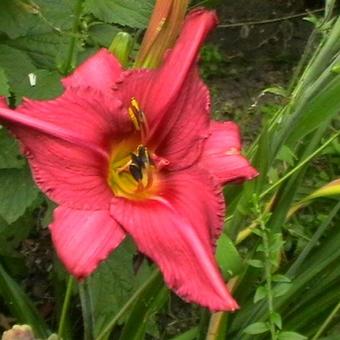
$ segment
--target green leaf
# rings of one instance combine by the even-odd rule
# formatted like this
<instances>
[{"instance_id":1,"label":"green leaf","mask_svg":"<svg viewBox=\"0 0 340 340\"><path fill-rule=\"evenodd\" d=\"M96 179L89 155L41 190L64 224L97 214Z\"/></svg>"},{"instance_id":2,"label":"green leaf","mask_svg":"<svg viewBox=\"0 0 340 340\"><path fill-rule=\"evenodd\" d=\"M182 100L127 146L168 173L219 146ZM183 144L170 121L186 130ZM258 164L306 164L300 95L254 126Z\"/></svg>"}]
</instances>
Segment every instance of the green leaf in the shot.
<instances>
[{"instance_id":1,"label":"green leaf","mask_svg":"<svg viewBox=\"0 0 340 340\"><path fill-rule=\"evenodd\" d=\"M320 126L321 124L334 117L339 113L340 109L339 95L340 89L340 75L336 75L336 77L323 86L319 93L315 94L312 98L310 98L307 104L303 106L303 111L295 114L295 115L289 124L290 132L286 144L290 146L294 145L297 140L301 140L304 136Z\"/></svg>"},{"instance_id":2,"label":"green leaf","mask_svg":"<svg viewBox=\"0 0 340 340\"><path fill-rule=\"evenodd\" d=\"M261 260L251 259L253 260L248 260L247 263L251 266L257 268L263 268L264 266L263 262Z\"/></svg>"},{"instance_id":3,"label":"green leaf","mask_svg":"<svg viewBox=\"0 0 340 340\"><path fill-rule=\"evenodd\" d=\"M9 88L8 80L4 70L0 67L0 96L8 96L10 95Z\"/></svg>"},{"instance_id":4,"label":"green leaf","mask_svg":"<svg viewBox=\"0 0 340 340\"><path fill-rule=\"evenodd\" d=\"M222 233L221 237L218 239L216 253L217 261L223 273L224 277L229 277L227 276L233 275L233 276L238 274L242 271L243 267L243 263L242 259L237 250L235 246L231 240L226 234Z\"/></svg>"},{"instance_id":5,"label":"green leaf","mask_svg":"<svg viewBox=\"0 0 340 340\"><path fill-rule=\"evenodd\" d=\"M0 255L10 257L17 257L20 255L17 250L17 248L23 240L27 238L30 232L36 221L33 214L25 214L24 216L19 218L18 220L11 224L7 224L0 216Z\"/></svg>"},{"instance_id":6,"label":"green leaf","mask_svg":"<svg viewBox=\"0 0 340 340\"><path fill-rule=\"evenodd\" d=\"M273 276L272 279L273 282L290 283L291 281L291 279L284 275L278 274L277 274Z\"/></svg>"},{"instance_id":7,"label":"green leaf","mask_svg":"<svg viewBox=\"0 0 340 340\"><path fill-rule=\"evenodd\" d=\"M266 287L262 286L259 286L256 290L256 291L253 302L256 303L261 300L265 298L267 295L267 291Z\"/></svg>"},{"instance_id":8,"label":"green leaf","mask_svg":"<svg viewBox=\"0 0 340 340\"><path fill-rule=\"evenodd\" d=\"M91 312L94 317L95 324L94 335L98 335L103 328L114 316L126 302L133 292L135 287L148 276L150 272L146 266L141 267L137 276L133 273L133 258L136 250L133 244L130 240L126 240L119 248L115 250L109 258L102 263L97 271L92 276L88 278L87 283L89 294L91 298Z\"/></svg>"},{"instance_id":9,"label":"green leaf","mask_svg":"<svg viewBox=\"0 0 340 340\"><path fill-rule=\"evenodd\" d=\"M106 24L101 23L90 26L88 32L89 37L88 38L93 44L105 47L109 47L116 34L120 31L116 26L111 25L107 24Z\"/></svg>"},{"instance_id":10,"label":"green leaf","mask_svg":"<svg viewBox=\"0 0 340 340\"><path fill-rule=\"evenodd\" d=\"M40 338L46 339L50 333L45 322L40 315L33 303L18 284L9 276L1 264L0 265L0 294L7 305L11 314L11 315L15 317L18 323L29 324L33 329L36 336Z\"/></svg>"},{"instance_id":11,"label":"green leaf","mask_svg":"<svg viewBox=\"0 0 340 340\"><path fill-rule=\"evenodd\" d=\"M285 295L289 290L292 286L292 283L280 283L274 287L273 292L274 297L279 297Z\"/></svg>"},{"instance_id":12,"label":"green leaf","mask_svg":"<svg viewBox=\"0 0 340 340\"><path fill-rule=\"evenodd\" d=\"M36 67L33 64L30 58L23 52L11 47L4 45L0 45L0 65L5 71L11 89L15 92L17 87L24 79L28 79L29 74L36 71ZM20 65L20 67L17 66Z\"/></svg>"},{"instance_id":13,"label":"green leaf","mask_svg":"<svg viewBox=\"0 0 340 340\"><path fill-rule=\"evenodd\" d=\"M25 35L32 26L33 26L36 19L35 17L37 13L38 9L36 6L30 4L25 1L21 0L0 0L0 31L5 33L12 39L21 36Z\"/></svg>"},{"instance_id":14,"label":"green leaf","mask_svg":"<svg viewBox=\"0 0 340 340\"><path fill-rule=\"evenodd\" d=\"M21 51L22 52L27 54L33 61L37 67L41 68L56 69L57 60L64 58L68 47L70 38L67 36L52 32L46 33L39 33L35 34L31 33L23 37L18 38L14 40L8 40L4 42L8 45Z\"/></svg>"},{"instance_id":15,"label":"green leaf","mask_svg":"<svg viewBox=\"0 0 340 340\"><path fill-rule=\"evenodd\" d=\"M0 169L16 168L20 168L24 167L25 163L24 158L20 155L19 148L17 141L12 137L9 134L5 129L0 126Z\"/></svg>"},{"instance_id":16,"label":"green leaf","mask_svg":"<svg viewBox=\"0 0 340 340\"><path fill-rule=\"evenodd\" d=\"M269 329L268 325L264 322L256 322L246 327L243 331L244 333L252 335L261 334L267 332Z\"/></svg>"},{"instance_id":17,"label":"green leaf","mask_svg":"<svg viewBox=\"0 0 340 340\"><path fill-rule=\"evenodd\" d=\"M198 327L193 327L193 328L179 335L172 338L170 339L173 340L193 340L197 339L197 338L199 331Z\"/></svg>"},{"instance_id":18,"label":"green leaf","mask_svg":"<svg viewBox=\"0 0 340 340\"><path fill-rule=\"evenodd\" d=\"M295 332L286 331L284 332L280 332L278 336L278 340L305 340L308 338L300 334Z\"/></svg>"},{"instance_id":19,"label":"green leaf","mask_svg":"<svg viewBox=\"0 0 340 340\"><path fill-rule=\"evenodd\" d=\"M18 85L16 94L21 97L22 96L34 99L44 100L48 99L52 99L58 96L63 92L63 88L60 81L61 77L57 72L53 72L45 70L38 70L38 71L30 73L29 77L23 79L21 83Z\"/></svg>"},{"instance_id":20,"label":"green leaf","mask_svg":"<svg viewBox=\"0 0 340 340\"><path fill-rule=\"evenodd\" d=\"M283 97L287 97L288 95L288 94L287 90L281 87L277 86L275 87L269 87L262 91L263 94L268 93Z\"/></svg>"},{"instance_id":21,"label":"green leaf","mask_svg":"<svg viewBox=\"0 0 340 340\"><path fill-rule=\"evenodd\" d=\"M148 323L150 323L152 316L158 312L163 306L168 299L169 292L162 279L160 281L159 279L154 281L156 283L147 288L136 302L132 309L130 314L125 324L120 337L119 340L134 340L145 339L145 335L147 328Z\"/></svg>"},{"instance_id":22,"label":"green leaf","mask_svg":"<svg viewBox=\"0 0 340 340\"><path fill-rule=\"evenodd\" d=\"M270 318L275 325L280 329L282 328L282 319L280 315L281 314L275 313L277 312L273 312L270 316Z\"/></svg>"},{"instance_id":23,"label":"green leaf","mask_svg":"<svg viewBox=\"0 0 340 340\"><path fill-rule=\"evenodd\" d=\"M30 172L26 169L4 169L0 171L0 216L9 224L17 220L33 202L37 197L38 191L31 177Z\"/></svg>"},{"instance_id":24,"label":"green leaf","mask_svg":"<svg viewBox=\"0 0 340 340\"><path fill-rule=\"evenodd\" d=\"M25 36L29 34L45 33L53 30L58 31L68 29L72 26L72 1L56 0L34 0L34 2L29 0L0 0L0 31L5 33L12 39Z\"/></svg>"},{"instance_id":25,"label":"green leaf","mask_svg":"<svg viewBox=\"0 0 340 340\"><path fill-rule=\"evenodd\" d=\"M290 166L293 166L297 157L289 147L285 145L283 145L279 151L277 157L279 160L287 162Z\"/></svg>"},{"instance_id":26,"label":"green leaf","mask_svg":"<svg viewBox=\"0 0 340 340\"><path fill-rule=\"evenodd\" d=\"M135 0L85 0L84 7L86 12L91 13L99 19L107 23L112 23L119 24L123 26L129 26L135 28L144 28L146 27L153 8L154 2L153 0L147 0L143 1Z\"/></svg>"}]
</instances>

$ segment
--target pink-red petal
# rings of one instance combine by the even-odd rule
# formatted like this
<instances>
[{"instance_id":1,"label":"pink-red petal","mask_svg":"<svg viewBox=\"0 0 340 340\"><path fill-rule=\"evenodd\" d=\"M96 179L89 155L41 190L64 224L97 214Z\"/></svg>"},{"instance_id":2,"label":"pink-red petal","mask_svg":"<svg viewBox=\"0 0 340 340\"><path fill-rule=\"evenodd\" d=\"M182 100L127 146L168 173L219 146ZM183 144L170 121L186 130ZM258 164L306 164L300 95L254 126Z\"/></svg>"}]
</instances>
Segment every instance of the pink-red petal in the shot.
<instances>
[{"instance_id":1,"label":"pink-red petal","mask_svg":"<svg viewBox=\"0 0 340 340\"><path fill-rule=\"evenodd\" d=\"M235 123L229 121L227 122L211 122L210 135L206 142L199 162L199 166L207 170L222 184L233 181L248 180L253 178L258 175L257 171L253 168L245 157L241 155L241 144L239 128Z\"/></svg>"},{"instance_id":2,"label":"pink-red petal","mask_svg":"<svg viewBox=\"0 0 340 340\"><path fill-rule=\"evenodd\" d=\"M119 140L131 131L132 125L127 116L120 107L119 102L107 99L102 93L90 89L76 90L69 89L62 97L55 100L42 102L26 100L20 109L20 117L39 122L42 127L47 124L57 130L70 131L71 135L74 133L86 142L81 144L73 143L66 139L56 137L53 133L43 133L44 129L35 129L34 124L28 127L23 124L7 124L10 129L20 141L29 160L34 178L41 189L54 201L69 207L79 209L108 209L112 193L107 183L108 159L109 150L115 139ZM19 114L14 111L6 110L15 117ZM6 109L0 109L0 117L2 113ZM103 152L96 152L96 149L103 150ZM92 147L88 147L86 143Z\"/></svg>"},{"instance_id":3,"label":"pink-red petal","mask_svg":"<svg viewBox=\"0 0 340 340\"><path fill-rule=\"evenodd\" d=\"M140 251L155 261L163 273L167 285L187 301L198 303L213 310L224 310L232 311L238 308L237 304L230 295L216 264L213 253L212 238L214 223L220 223L220 205L216 201L219 197L210 203L211 195L207 186L200 185L199 181L202 177L193 173L179 172L170 176L161 183L162 189L158 196L145 201L133 201L115 197L112 202L111 209L111 214L128 234L132 235Z\"/></svg>"},{"instance_id":4,"label":"pink-red petal","mask_svg":"<svg viewBox=\"0 0 340 340\"><path fill-rule=\"evenodd\" d=\"M110 92L112 87L119 78L120 78L122 70L121 66L117 59L106 49L101 49L94 55L89 58L75 70L72 74L62 80L63 84L66 88L73 87L90 87L94 89L99 90L105 93Z\"/></svg>"},{"instance_id":5,"label":"pink-red petal","mask_svg":"<svg viewBox=\"0 0 340 340\"><path fill-rule=\"evenodd\" d=\"M5 97L1 97L0 95L0 108L7 108L8 106L6 100L6 98Z\"/></svg>"},{"instance_id":6,"label":"pink-red petal","mask_svg":"<svg viewBox=\"0 0 340 340\"><path fill-rule=\"evenodd\" d=\"M118 92L122 94L124 105L129 106L130 99L134 97L138 100L142 109L146 116L150 129L148 143L154 148L159 155L170 160L170 166L177 169L184 168L193 163L200 154L203 141L208 135L210 104L209 93L199 77L196 63L200 47L209 32L215 27L217 20L214 12L199 10L191 13L187 18L180 36L173 50L168 54L163 65L158 70L144 71L134 71L125 73L122 82L117 85Z\"/></svg>"},{"instance_id":7,"label":"pink-red petal","mask_svg":"<svg viewBox=\"0 0 340 340\"><path fill-rule=\"evenodd\" d=\"M106 259L112 250L119 246L125 236L125 232L120 227L110 216L108 211L88 211L69 209L61 206L55 209L54 214L54 220L50 227L52 238L57 254L69 272L78 278L83 278L88 276L96 269L100 262Z\"/></svg>"}]
</instances>

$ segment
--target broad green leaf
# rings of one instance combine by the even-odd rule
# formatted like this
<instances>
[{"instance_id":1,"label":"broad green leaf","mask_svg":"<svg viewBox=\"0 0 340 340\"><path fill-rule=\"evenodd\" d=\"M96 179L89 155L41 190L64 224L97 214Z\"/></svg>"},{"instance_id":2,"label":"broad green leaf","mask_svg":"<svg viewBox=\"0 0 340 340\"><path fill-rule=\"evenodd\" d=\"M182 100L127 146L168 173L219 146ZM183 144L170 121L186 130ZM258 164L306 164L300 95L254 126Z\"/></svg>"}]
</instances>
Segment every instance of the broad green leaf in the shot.
<instances>
[{"instance_id":1,"label":"broad green leaf","mask_svg":"<svg viewBox=\"0 0 340 340\"><path fill-rule=\"evenodd\" d=\"M11 90L16 91L17 87L24 79L28 79L29 74L36 71L36 68L33 64L30 58L23 52L17 49L4 45L0 45L0 67L4 69L10 86ZM17 66L20 65L20 67Z\"/></svg>"},{"instance_id":2,"label":"broad green leaf","mask_svg":"<svg viewBox=\"0 0 340 340\"><path fill-rule=\"evenodd\" d=\"M32 1L28 0L0 0L0 31L5 33L12 39L25 36L30 34L47 33L47 32L64 30L70 28L72 24L72 10L73 6L72 1L56 0L36 0Z\"/></svg>"},{"instance_id":3,"label":"broad green leaf","mask_svg":"<svg viewBox=\"0 0 340 340\"><path fill-rule=\"evenodd\" d=\"M98 45L102 47L109 47L115 36L119 31L118 27L108 24L98 23L100 24L95 24L89 27L88 34L88 40L94 44L94 45Z\"/></svg>"},{"instance_id":4,"label":"broad green leaf","mask_svg":"<svg viewBox=\"0 0 340 340\"><path fill-rule=\"evenodd\" d=\"M269 329L268 325L264 322L256 322L246 327L243 331L243 333L249 334L252 335L261 334L267 332Z\"/></svg>"},{"instance_id":5,"label":"broad green leaf","mask_svg":"<svg viewBox=\"0 0 340 340\"><path fill-rule=\"evenodd\" d=\"M300 334L295 332L285 331L279 333L278 340L305 340L308 338Z\"/></svg>"},{"instance_id":6,"label":"broad green leaf","mask_svg":"<svg viewBox=\"0 0 340 340\"><path fill-rule=\"evenodd\" d=\"M24 158L20 155L18 143L16 141L5 129L0 126L0 169L15 168L22 168L25 164Z\"/></svg>"},{"instance_id":7,"label":"broad green leaf","mask_svg":"<svg viewBox=\"0 0 340 340\"><path fill-rule=\"evenodd\" d=\"M148 267L142 266L137 277L134 273L132 264L134 255L136 250L131 241L127 240L113 252L111 256L101 264L99 268L87 281L88 288L91 299L92 314L95 322L95 334L98 335L102 329L113 317L117 313L134 291L134 289L144 277L149 274Z\"/></svg>"},{"instance_id":8,"label":"broad green leaf","mask_svg":"<svg viewBox=\"0 0 340 340\"><path fill-rule=\"evenodd\" d=\"M0 0L0 31L5 33L12 39L21 36L25 35L34 24L36 20L36 15L38 12L38 7L31 4L23 0Z\"/></svg>"},{"instance_id":9,"label":"broad green leaf","mask_svg":"<svg viewBox=\"0 0 340 340\"><path fill-rule=\"evenodd\" d=\"M58 59L65 58L70 39L68 36L59 34L55 32L49 32L45 33L39 33L35 34L31 33L23 37L18 38L14 40L7 40L3 42L9 46L15 48L27 54L33 61L36 66L40 68L56 69L57 67L56 63Z\"/></svg>"},{"instance_id":10,"label":"broad green leaf","mask_svg":"<svg viewBox=\"0 0 340 340\"><path fill-rule=\"evenodd\" d=\"M10 92L9 91L9 86L7 77L4 70L0 66L0 96L9 96Z\"/></svg>"},{"instance_id":11,"label":"broad green leaf","mask_svg":"<svg viewBox=\"0 0 340 340\"><path fill-rule=\"evenodd\" d=\"M19 256L17 248L20 244L29 234L36 221L32 213L29 213L20 218L12 224L7 224L5 220L0 217L0 256L15 257Z\"/></svg>"},{"instance_id":12,"label":"broad green leaf","mask_svg":"<svg viewBox=\"0 0 340 340\"><path fill-rule=\"evenodd\" d=\"M118 0L85 0L84 6L86 12L91 13L101 20L107 23L112 23L119 24L123 26L129 26L135 28L145 28L147 24L153 8L154 2L153 0L147 0L143 1L135 0L126 0L122 1Z\"/></svg>"},{"instance_id":13,"label":"broad green leaf","mask_svg":"<svg viewBox=\"0 0 340 340\"><path fill-rule=\"evenodd\" d=\"M38 71L30 73L29 77L23 79L21 83L18 85L16 94L21 97L22 96L34 99L44 100L48 99L52 99L58 96L63 92L63 88L60 81L61 77L57 72L53 72L45 70L38 70Z\"/></svg>"},{"instance_id":14,"label":"broad green leaf","mask_svg":"<svg viewBox=\"0 0 340 340\"><path fill-rule=\"evenodd\" d=\"M6 169L0 170L0 216L9 224L17 220L34 201L37 198L38 190L35 185L28 170L24 168L25 169Z\"/></svg>"},{"instance_id":15,"label":"broad green leaf","mask_svg":"<svg viewBox=\"0 0 340 340\"><path fill-rule=\"evenodd\" d=\"M237 250L235 246L231 240L226 234L222 233L221 237L218 239L217 244L216 255L218 263L225 278L231 275L234 276L238 274L242 271L243 267L243 263L242 259Z\"/></svg>"}]
</instances>

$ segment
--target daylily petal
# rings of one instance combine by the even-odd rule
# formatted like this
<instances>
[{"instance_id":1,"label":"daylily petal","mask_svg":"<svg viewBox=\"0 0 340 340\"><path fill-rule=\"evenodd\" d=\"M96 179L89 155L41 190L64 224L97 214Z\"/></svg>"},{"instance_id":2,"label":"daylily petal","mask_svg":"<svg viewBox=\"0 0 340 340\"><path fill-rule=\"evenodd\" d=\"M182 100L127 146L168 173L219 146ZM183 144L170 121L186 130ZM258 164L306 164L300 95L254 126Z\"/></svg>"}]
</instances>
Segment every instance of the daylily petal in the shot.
<instances>
[{"instance_id":1,"label":"daylily petal","mask_svg":"<svg viewBox=\"0 0 340 340\"><path fill-rule=\"evenodd\" d=\"M250 164L247 159L240 154L241 146L239 127L234 123L229 121L227 122L211 122L210 131L211 133L205 144L205 146L199 162L199 166L209 171L222 184L230 181L247 180L251 179L258 175L258 172Z\"/></svg>"},{"instance_id":2,"label":"daylily petal","mask_svg":"<svg viewBox=\"0 0 340 340\"><path fill-rule=\"evenodd\" d=\"M66 88L71 87L88 87L105 92L109 91L115 83L119 78L121 74L122 70L121 66L117 59L106 49L101 49L94 55L88 59L82 64L70 75L62 80L63 84Z\"/></svg>"},{"instance_id":3,"label":"daylily petal","mask_svg":"<svg viewBox=\"0 0 340 340\"><path fill-rule=\"evenodd\" d=\"M140 251L147 255L157 263L163 273L167 285L187 301L195 302L214 310L234 310L238 308L237 304L233 299L228 291L215 261L211 241L211 236L213 224L220 220L220 210L215 197L215 202L210 202L211 195L208 187L204 186L209 192L201 191L203 186L199 183L198 179L203 177L196 176L196 180L189 177L195 175L184 172L178 172L164 181L160 196L144 201L133 201L115 197L112 202L111 214L117 221L134 239ZM194 183L197 187L192 186Z\"/></svg>"},{"instance_id":4,"label":"daylily petal","mask_svg":"<svg viewBox=\"0 0 340 340\"><path fill-rule=\"evenodd\" d=\"M111 198L112 192L107 183L108 159L109 149L115 138L119 139L133 127L126 114L122 113L117 102L106 100L105 96L98 92L93 93L91 89L76 91L70 89L66 94L56 100L43 102L35 101L26 101L20 108L21 112L0 109L0 118L3 110L12 114L12 120L16 121L16 116L20 116L19 124L8 124L10 129L20 141L29 160L35 180L39 186L50 198L58 203L63 204L71 208L88 209L107 209ZM81 144L53 135L53 131L44 133L44 127L47 123L57 130L62 129L83 138L87 142ZM41 129L35 129L34 124L29 125L29 129L22 121L24 118L41 124Z\"/></svg>"},{"instance_id":5,"label":"daylily petal","mask_svg":"<svg viewBox=\"0 0 340 340\"><path fill-rule=\"evenodd\" d=\"M106 259L112 250L113 250L121 243L125 236L125 232L120 227L110 216L108 211L88 211L69 209L61 206L55 209L54 214L54 220L50 227L53 242L57 253L60 258L69 272L78 278L83 278L88 276L96 269L100 262Z\"/></svg>"},{"instance_id":6,"label":"daylily petal","mask_svg":"<svg viewBox=\"0 0 340 340\"><path fill-rule=\"evenodd\" d=\"M200 47L207 35L217 22L215 12L198 10L191 13L186 20L181 34L174 48L168 55L162 67L157 70L145 71L134 71L125 73L123 81L118 86L118 91L122 92L124 105L128 106L131 98L136 97L147 118L150 127L149 144L153 145L159 152L164 152L163 157L173 157L172 164L176 169L186 167L198 157L202 141L207 137L206 131L209 125L209 115L210 105L209 92L199 78L196 63ZM181 163L176 161L180 159Z\"/></svg>"},{"instance_id":7,"label":"daylily petal","mask_svg":"<svg viewBox=\"0 0 340 340\"><path fill-rule=\"evenodd\" d=\"M1 97L0 95L0 108L7 108L8 106L6 100L6 98L5 97Z\"/></svg>"},{"instance_id":8,"label":"daylily petal","mask_svg":"<svg viewBox=\"0 0 340 340\"><path fill-rule=\"evenodd\" d=\"M67 91L61 96L54 100L44 101L40 101L25 99L23 103L17 108L18 112L25 114L27 117L36 118L44 122L54 124L56 128L62 128L71 132L83 136L88 142L100 147L107 151L111 144L112 138L117 138L126 133L131 132L132 126L127 114L123 108L121 101L91 88L74 88Z\"/></svg>"}]
</instances>

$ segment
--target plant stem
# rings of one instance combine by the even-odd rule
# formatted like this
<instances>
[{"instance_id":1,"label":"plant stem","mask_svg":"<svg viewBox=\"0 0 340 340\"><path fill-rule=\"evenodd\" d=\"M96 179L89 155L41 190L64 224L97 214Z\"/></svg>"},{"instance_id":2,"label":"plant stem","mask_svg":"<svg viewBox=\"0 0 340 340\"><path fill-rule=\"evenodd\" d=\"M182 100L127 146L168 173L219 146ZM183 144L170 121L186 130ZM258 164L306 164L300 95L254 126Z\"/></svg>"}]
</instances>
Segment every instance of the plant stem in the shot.
<instances>
[{"instance_id":1,"label":"plant stem","mask_svg":"<svg viewBox=\"0 0 340 340\"><path fill-rule=\"evenodd\" d=\"M83 0L78 0L75 6L74 15L74 19L72 29L72 36L71 38L67 56L62 72L65 74L67 74L75 67L74 62L74 57L76 45L78 29L79 29L79 24L81 13Z\"/></svg>"},{"instance_id":2,"label":"plant stem","mask_svg":"<svg viewBox=\"0 0 340 340\"><path fill-rule=\"evenodd\" d=\"M269 327L271 335L272 340L276 340L277 338L276 326L272 320L272 316L274 313L273 297L272 290L272 278L271 273L272 269L271 258L271 250L270 250L268 234L269 232L266 226L266 219L259 205L258 200L255 200L255 209L258 215L259 223L260 228L262 232L262 241L264 252L264 265L266 285L267 294L267 298L269 318Z\"/></svg>"},{"instance_id":3,"label":"plant stem","mask_svg":"<svg viewBox=\"0 0 340 340\"><path fill-rule=\"evenodd\" d=\"M300 169L305 165L325 148L334 140L340 135L340 131L336 133L323 144L316 150L307 157L295 167L285 175L263 192L260 194L259 198L263 198L264 197L270 192L283 182L292 175Z\"/></svg>"},{"instance_id":4,"label":"plant stem","mask_svg":"<svg viewBox=\"0 0 340 340\"><path fill-rule=\"evenodd\" d=\"M147 281L143 282L145 283L139 287L139 288L130 298L114 317L96 338L96 340L100 340L104 339L107 334L111 331L117 322L131 307L137 299L148 287L150 285L156 280L160 277L160 273L158 269L155 269L153 273L150 276Z\"/></svg>"},{"instance_id":5,"label":"plant stem","mask_svg":"<svg viewBox=\"0 0 340 340\"><path fill-rule=\"evenodd\" d=\"M321 326L318 331L312 339L313 340L317 340L324 331L329 324L340 309L340 301L335 307L331 313L324 322Z\"/></svg>"},{"instance_id":6,"label":"plant stem","mask_svg":"<svg viewBox=\"0 0 340 340\"><path fill-rule=\"evenodd\" d=\"M71 295L74 283L74 279L73 276L70 275L67 284L67 286L61 313L58 330L58 339L62 339L63 335L64 328L67 314L70 302Z\"/></svg>"},{"instance_id":7,"label":"plant stem","mask_svg":"<svg viewBox=\"0 0 340 340\"><path fill-rule=\"evenodd\" d=\"M93 318L94 318L93 310L91 302L91 298L89 292L87 281L85 281L80 284L79 285L79 292L81 303L83 321L84 329L84 340L93 340L94 338L94 322Z\"/></svg>"}]
</instances>

